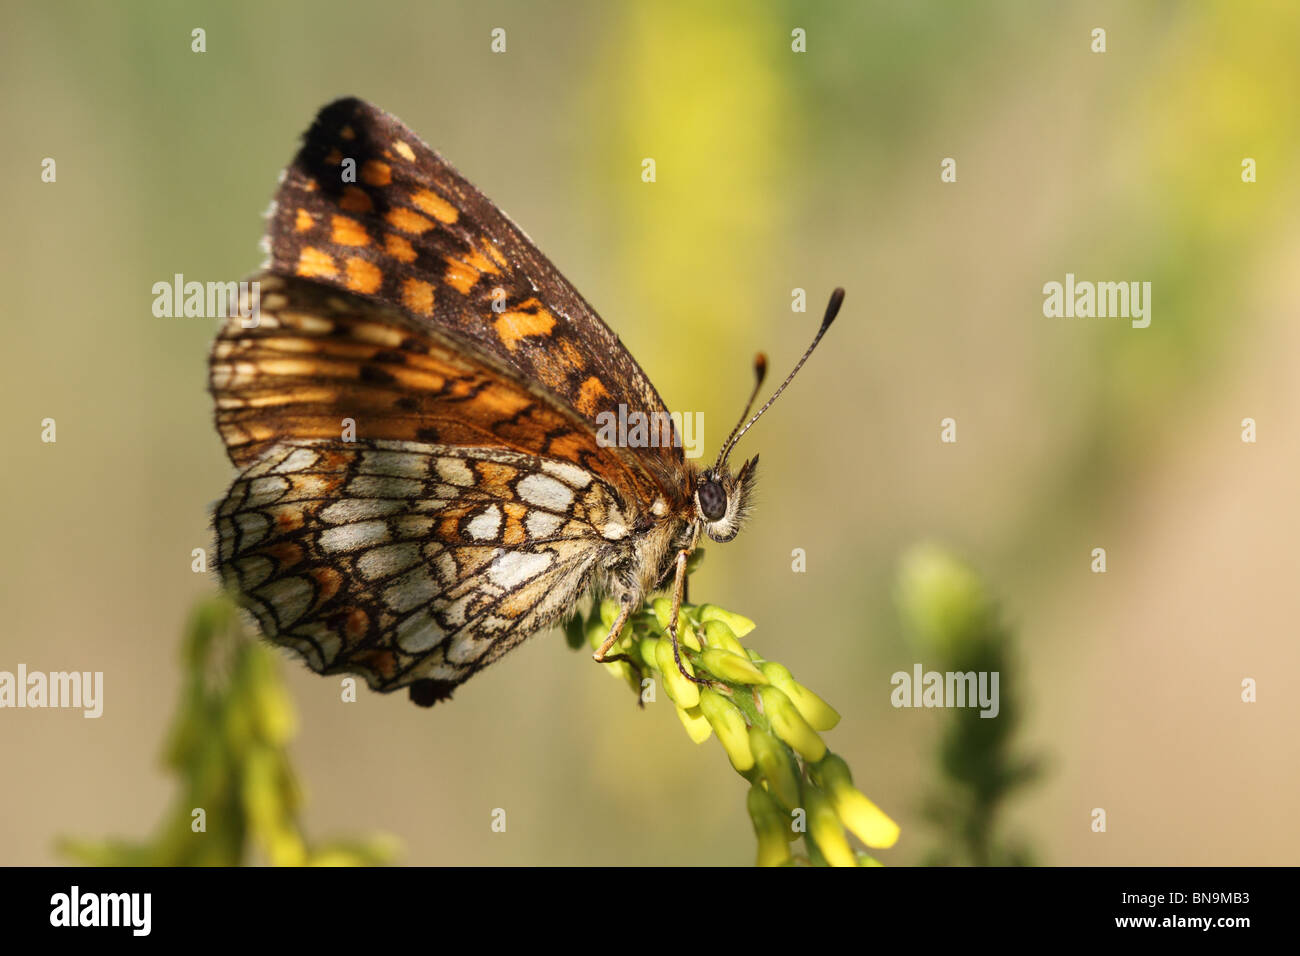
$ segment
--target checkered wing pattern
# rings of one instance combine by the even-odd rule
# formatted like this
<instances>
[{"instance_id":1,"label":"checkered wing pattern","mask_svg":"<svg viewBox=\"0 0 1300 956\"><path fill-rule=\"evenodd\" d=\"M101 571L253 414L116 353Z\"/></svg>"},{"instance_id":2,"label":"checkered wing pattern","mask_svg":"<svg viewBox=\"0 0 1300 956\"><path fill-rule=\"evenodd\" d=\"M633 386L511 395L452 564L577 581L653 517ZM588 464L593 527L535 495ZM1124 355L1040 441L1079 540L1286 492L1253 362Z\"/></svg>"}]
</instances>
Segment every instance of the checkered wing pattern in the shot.
<instances>
[{"instance_id":1,"label":"checkered wing pattern","mask_svg":"<svg viewBox=\"0 0 1300 956\"><path fill-rule=\"evenodd\" d=\"M492 360L387 306L304 279L262 276L260 316L251 329L237 315L228 319L213 349L211 372L218 427L241 474L216 512L221 573L272 640L296 648L316 671L360 673L378 691L418 684L422 694L440 697L537 630L568 612L599 571L617 567L632 526L645 517L631 491L649 479L629 462L627 449L600 448L582 418L514 377Z\"/></svg>"}]
</instances>

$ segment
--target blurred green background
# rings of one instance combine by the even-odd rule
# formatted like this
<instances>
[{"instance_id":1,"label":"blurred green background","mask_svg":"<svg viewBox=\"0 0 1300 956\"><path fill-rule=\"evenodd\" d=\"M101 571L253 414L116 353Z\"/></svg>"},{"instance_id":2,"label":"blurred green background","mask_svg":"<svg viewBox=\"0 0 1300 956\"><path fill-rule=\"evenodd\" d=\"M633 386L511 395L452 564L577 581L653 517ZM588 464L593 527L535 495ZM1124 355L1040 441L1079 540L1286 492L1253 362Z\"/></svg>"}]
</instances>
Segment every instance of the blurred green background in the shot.
<instances>
[{"instance_id":1,"label":"blurred green background","mask_svg":"<svg viewBox=\"0 0 1300 956\"><path fill-rule=\"evenodd\" d=\"M0 863L54 863L56 833L146 835L176 792L157 755L180 689L179 642L189 607L215 585L190 570L191 548L209 546L208 512L231 478L206 395L206 356L215 321L153 317L151 286L179 272L197 281L238 279L257 268L263 210L314 111L340 94L364 96L401 118L520 223L621 336L672 408L704 411L710 451L727 433L747 391L752 352L763 348L782 374L805 346L832 286L848 288L845 310L822 351L740 450L764 453L757 515L734 544L713 546L691 592L756 619L753 643L842 711L828 742L853 766L856 783L904 827L885 863L920 862L932 837L921 811L943 713L890 707L890 675L915 663L892 600L899 555L920 538L951 543L987 578L1017 636L1024 746L1047 756L1047 773L1004 817L1047 863L1285 864L1300 851L1300 749L1297 443L1297 161L1300 157L1300 8L1293 3L566 3L8 3L0 49L5 341L1 669L103 670L105 712L0 710ZM538 636L430 713L393 694L340 704L338 683L285 661L302 728L292 748L313 832L392 832L411 863L750 863L754 848L740 783L712 742L697 750L665 704L638 711L630 694L552 633ZM1041 287L1069 271L1083 279L1152 281L1152 324L1043 317ZM1108 574L1090 573L1092 548L1108 549ZM942 418L957 419L958 443L939 443ZM791 314L794 287L807 289L810 314ZM1090 832L1091 808L1107 809L1108 833ZM507 53L490 53L491 28L507 29ZM58 420L58 444L39 441L44 417ZM957 158L957 183L940 183L942 158ZM1244 677L1259 681L1259 702L1239 701ZM1257 159L1259 183L1241 182L1241 159ZM42 158L57 159L57 184L40 182ZM1090 53L1092 28L1106 28L1108 52ZM807 549L807 573L791 573L791 549ZM1239 440L1246 416L1258 421L1259 443ZM192 28L207 30L207 53L190 52ZM658 182L641 182L642 158L656 158ZM791 52L792 28L807 30L807 53ZM496 807L508 812L507 833L490 828Z\"/></svg>"}]
</instances>

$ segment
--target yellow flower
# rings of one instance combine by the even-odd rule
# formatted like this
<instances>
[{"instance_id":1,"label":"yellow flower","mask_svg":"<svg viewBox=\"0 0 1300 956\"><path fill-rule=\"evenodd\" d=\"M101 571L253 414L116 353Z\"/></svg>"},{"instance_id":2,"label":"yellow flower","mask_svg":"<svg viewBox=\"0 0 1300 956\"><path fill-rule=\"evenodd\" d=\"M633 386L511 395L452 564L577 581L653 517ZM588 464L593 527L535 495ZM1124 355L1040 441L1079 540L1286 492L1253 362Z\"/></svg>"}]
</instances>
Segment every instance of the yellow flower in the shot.
<instances>
[{"instance_id":1,"label":"yellow flower","mask_svg":"<svg viewBox=\"0 0 1300 956\"><path fill-rule=\"evenodd\" d=\"M817 695L794 680L787 668L774 662L764 662L761 666L762 671L772 685L778 688L787 695L800 713L814 730L821 731L831 730L839 723L840 715Z\"/></svg>"},{"instance_id":2,"label":"yellow flower","mask_svg":"<svg viewBox=\"0 0 1300 956\"><path fill-rule=\"evenodd\" d=\"M707 688L701 691L699 709L718 736L718 740L723 746L733 767L743 774L754 766L755 760L750 747L746 721L740 710L723 695Z\"/></svg>"},{"instance_id":3,"label":"yellow flower","mask_svg":"<svg viewBox=\"0 0 1300 956\"><path fill-rule=\"evenodd\" d=\"M752 663L747 656L742 656L720 648L709 648L701 653L701 662L710 673L726 682L750 685L770 683L768 679L761 670Z\"/></svg>"},{"instance_id":4,"label":"yellow flower","mask_svg":"<svg viewBox=\"0 0 1300 956\"><path fill-rule=\"evenodd\" d=\"M790 810L799 806L799 790L797 770L789 753L783 745L762 728L750 727L748 731L750 747L762 779L766 782L771 793L781 805Z\"/></svg>"},{"instance_id":5,"label":"yellow flower","mask_svg":"<svg viewBox=\"0 0 1300 956\"><path fill-rule=\"evenodd\" d=\"M812 768L814 778L825 790L836 813L844 824L870 848L891 848L896 843L900 831L898 825L857 789L853 787L849 767L839 756L828 753L826 757Z\"/></svg>"},{"instance_id":6,"label":"yellow flower","mask_svg":"<svg viewBox=\"0 0 1300 956\"><path fill-rule=\"evenodd\" d=\"M826 745L786 695L776 687L766 686L758 689L764 711L776 735L807 760L816 762L826 754Z\"/></svg>"},{"instance_id":7,"label":"yellow flower","mask_svg":"<svg viewBox=\"0 0 1300 956\"><path fill-rule=\"evenodd\" d=\"M761 786L755 786L750 789L747 799L747 808L751 817L758 842L757 866L777 866L792 862L786 835L787 827L783 810Z\"/></svg>"},{"instance_id":8,"label":"yellow flower","mask_svg":"<svg viewBox=\"0 0 1300 956\"><path fill-rule=\"evenodd\" d=\"M682 674L677 667L670 639L660 639L657 643L655 650L658 668L663 677L665 689L671 699L681 707L689 709L698 705L700 696L697 685ZM687 674L694 675L694 670L683 654L681 660L682 666Z\"/></svg>"},{"instance_id":9,"label":"yellow flower","mask_svg":"<svg viewBox=\"0 0 1300 956\"><path fill-rule=\"evenodd\" d=\"M689 709L684 709L680 706L674 706L677 714L692 741L700 745L711 736L712 730L710 723L698 705Z\"/></svg>"},{"instance_id":10,"label":"yellow flower","mask_svg":"<svg viewBox=\"0 0 1300 956\"><path fill-rule=\"evenodd\" d=\"M815 785L807 784L803 789L809 835L828 863L834 866L857 866L856 857L845 835L843 826L833 807L824 794Z\"/></svg>"}]
</instances>

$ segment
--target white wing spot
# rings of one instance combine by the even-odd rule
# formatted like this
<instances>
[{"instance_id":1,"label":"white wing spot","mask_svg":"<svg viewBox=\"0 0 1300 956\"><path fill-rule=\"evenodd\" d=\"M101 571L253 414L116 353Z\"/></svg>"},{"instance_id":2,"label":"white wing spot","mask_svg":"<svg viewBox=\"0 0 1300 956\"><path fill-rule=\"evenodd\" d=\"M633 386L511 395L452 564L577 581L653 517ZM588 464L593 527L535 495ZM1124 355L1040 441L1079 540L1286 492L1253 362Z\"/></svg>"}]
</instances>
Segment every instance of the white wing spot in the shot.
<instances>
[{"instance_id":1,"label":"white wing spot","mask_svg":"<svg viewBox=\"0 0 1300 956\"><path fill-rule=\"evenodd\" d=\"M392 514L406 505L404 501L381 499L344 499L326 507L319 513L322 520L330 524L344 524L382 517Z\"/></svg>"},{"instance_id":2,"label":"white wing spot","mask_svg":"<svg viewBox=\"0 0 1300 956\"><path fill-rule=\"evenodd\" d=\"M549 536L562 524L562 519L557 515L542 511L530 511L525 522L527 532L531 538L544 538Z\"/></svg>"},{"instance_id":3,"label":"white wing spot","mask_svg":"<svg viewBox=\"0 0 1300 956\"><path fill-rule=\"evenodd\" d=\"M248 497L244 505L251 508L261 507L275 501L289 490L289 481L281 476L268 476L254 479L248 485Z\"/></svg>"},{"instance_id":4,"label":"white wing spot","mask_svg":"<svg viewBox=\"0 0 1300 956\"><path fill-rule=\"evenodd\" d=\"M444 482L462 487L471 487L474 483L473 474L468 466L463 460L456 458L438 458L436 464L437 473Z\"/></svg>"},{"instance_id":5,"label":"white wing spot","mask_svg":"<svg viewBox=\"0 0 1300 956\"><path fill-rule=\"evenodd\" d=\"M325 530L319 536L319 546L324 551L350 551L386 543L389 532L387 524L382 521L370 521L336 527Z\"/></svg>"},{"instance_id":6,"label":"white wing spot","mask_svg":"<svg viewBox=\"0 0 1300 956\"><path fill-rule=\"evenodd\" d=\"M435 559L436 568L440 580L445 587L449 587L456 582L458 575L458 567L451 553L443 550Z\"/></svg>"},{"instance_id":7,"label":"white wing spot","mask_svg":"<svg viewBox=\"0 0 1300 956\"><path fill-rule=\"evenodd\" d=\"M573 501L573 489L552 477L534 472L517 483L516 490L522 500L532 505L561 513L568 511Z\"/></svg>"},{"instance_id":8,"label":"white wing spot","mask_svg":"<svg viewBox=\"0 0 1300 956\"><path fill-rule=\"evenodd\" d=\"M349 482L348 493L357 497L372 498L413 498L421 493L423 486L422 482L413 479L375 475L360 475Z\"/></svg>"},{"instance_id":9,"label":"white wing spot","mask_svg":"<svg viewBox=\"0 0 1300 956\"><path fill-rule=\"evenodd\" d=\"M304 471L312 467L316 462L318 457L316 453L305 448L297 448L281 462L279 466L273 469L275 472L283 474Z\"/></svg>"},{"instance_id":10,"label":"white wing spot","mask_svg":"<svg viewBox=\"0 0 1300 956\"><path fill-rule=\"evenodd\" d=\"M426 609L409 616L398 625L396 632L397 644L407 653L423 653L435 646L445 635Z\"/></svg>"},{"instance_id":11,"label":"white wing spot","mask_svg":"<svg viewBox=\"0 0 1300 956\"><path fill-rule=\"evenodd\" d=\"M261 541L270 532L270 522L264 515L258 512L243 512L235 515L233 520L239 531L240 535L239 548L245 550Z\"/></svg>"},{"instance_id":12,"label":"white wing spot","mask_svg":"<svg viewBox=\"0 0 1300 956\"><path fill-rule=\"evenodd\" d=\"M397 580L384 591L383 597L386 604L397 612L405 612L429 602L438 594L438 588L428 568L422 565L414 568Z\"/></svg>"},{"instance_id":13,"label":"white wing spot","mask_svg":"<svg viewBox=\"0 0 1300 956\"><path fill-rule=\"evenodd\" d=\"M575 488L582 489L591 483L592 477L590 473L579 467L570 463L550 460L542 461L542 470Z\"/></svg>"},{"instance_id":14,"label":"white wing spot","mask_svg":"<svg viewBox=\"0 0 1300 956\"><path fill-rule=\"evenodd\" d=\"M384 451L368 451L363 454L360 472L371 473L403 478L415 478L422 479L426 477L428 460L425 456L415 454Z\"/></svg>"},{"instance_id":15,"label":"white wing spot","mask_svg":"<svg viewBox=\"0 0 1300 956\"><path fill-rule=\"evenodd\" d=\"M498 535L502 521L502 514L500 508L496 505L491 505L483 510L468 522L467 529L469 535L477 540L495 540Z\"/></svg>"},{"instance_id":16,"label":"white wing spot","mask_svg":"<svg viewBox=\"0 0 1300 956\"><path fill-rule=\"evenodd\" d=\"M291 624L305 613L314 594L312 586L304 578L293 577L277 580L256 592L273 610L282 629Z\"/></svg>"},{"instance_id":17,"label":"white wing spot","mask_svg":"<svg viewBox=\"0 0 1300 956\"><path fill-rule=\"evenodd\" d=\"M357 571L366 579L371 580L397 573L410 567L420 561L419 544L411 542L378 548L368 551L359 557L356 562Z\"/></svg>"},{"instance_id":18,"label":"white wing spot","mask_svg":"<svg viewBox=\"0 0 1300 956\"><path fill-rule=\"evenodd\" d=\"M515 551L510 551L497 558L488 569L489 578L498 585L504 588L512 588L542 572L551 564L554 555L548 551L535 553Z\"/></svg>"},{"instance_id":19,"label":"white wing spot","mask_svg":"<svg viewBox=\"0 0 1300 956\"><path fill-rule=\"evenodd\" d=\"M603 537L609 540L620 540L629 534L628 528L622 522L615 520L607 521L600 530Z\"/></svg>"}]
</instances>

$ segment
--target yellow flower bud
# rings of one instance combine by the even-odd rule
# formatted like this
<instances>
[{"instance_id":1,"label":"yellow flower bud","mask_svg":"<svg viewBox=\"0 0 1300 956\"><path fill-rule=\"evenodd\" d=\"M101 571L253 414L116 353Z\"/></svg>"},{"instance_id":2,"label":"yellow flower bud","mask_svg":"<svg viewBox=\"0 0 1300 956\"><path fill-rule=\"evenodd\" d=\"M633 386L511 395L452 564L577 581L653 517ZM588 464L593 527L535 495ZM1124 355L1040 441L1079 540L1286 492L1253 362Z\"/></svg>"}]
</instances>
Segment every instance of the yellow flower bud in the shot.
<instances>
[{"instance_id":1,"label":"yellow flower bud","mask_svg":"<svg viewBox=\"0 0 1300 956\"><path fill-rule=\"evenodd\" d=\"M856 856L845 835L843 826L833 807L825 795L815 786L808 784L803 787L804 802L808 821L808 835L831 866L857 866Z\"/></svg>"},{"instance_id":2,"label":"yellow flower bud","mask_svg":"<svg viewBox=\"0 0 1300 956\"><path fill-rule=\"evenodd\" d=\"M705 687L700 693L699 709L712 727L725 750L732 765L739 772L744 773L754 766L754 758L750 748L746 722L740 710L723 695Z\"/></svg>"},{"instance_id":3,"label":"yellow flower bud","mask_svg":"<svg viewBox=\"0 0 1300 956\"><path fill-rule=\"evenodd\" d=\"M646 675L641 672L639 668L630 662L622 662L623 666L623 673L628 684L633 693L639 698L643 690L642 681Z\"/></svg>"},{"instance_id":4,"label":"yellow flower bud","mask_svg":"<svg viewBox=\"0 0 1300 956\"><path fill-rule=\"evenodd\" d=\"M701 663L711 673L727 682L745 684L767 684L768 680L760 669L749 661L748 657L735 654L719 648L708 648L701 653Z\"/></svg>"},{"instance_id":5,"label":"yellow flower bud","mask_svg":"<svg viewBox=\"0 0 1300 956\"><path fill-rule=\"evenodd\" d=\"M788 696L800 713L814 730L825 731L835 728L840 719L840 715L817 695L794 680L787 668L775 662L764 662L761 666L762 671L772 685L778 688Z\"/></svg>"},{"instance_id":6,"label":"yellow flower bud","mask_svg":"<svg viewBox=\"0 0 1300 956\"><path fill-rule=\"evenodd\" d=\"M697 651L701 650L702 646L684 615L679 614L678 627L678 640L685 646ZM653 607L657 621L667 634L671 618L671 600L661 597L653 600Z\"/></svg>"},{"instance_id":7,"label":"yellow flower bud","mask_svg":"<svg viewBox=\"0 0 1300 956\"><path fill-rule=\"evenodd\" d=\"M700 605L699 614L699 620L706 625L708 621L716 620L727 624L737 637L743 637L755 628L756 624L752 620L711 604Z\"/></svg>"},{"instance_id":8,"label":"yellow flower bud","mask_svg":"<svg viewBox=\"0 0 1300 956\"><path fill-rule=\"evenodd\" d=\"M656 647L659 639L652 637L646 637L639 640L636 644L636 650L644 664L649 668L656 669L658 668L656 652Z\"/></svg>"},{"instance_id":9,"label":"yellow flower bud","mask_svg":"<svg viewBox=\"0 0 1300 956\"><path fill-rule=\"evenodd\" d=\"M707 644L711 647L729 651L735 654L747 657L747 652L736 638L735 634L727 624L718 620L711 620L703 624L704 635Z\"/></svg>"},{"instance_id":10,"label":"yellow flower bud","mask_svg":"<svg viewBox=\"0 0 1300 956\"><path fill-rule=\"evenodd\" d=\"M663 677L665 690L673 701L683 708L689 709L699 705L699 692L696 684L685 677L680 673L675 660L670 639L659 639L655 648L656 658L656 665ZM695 674L687 658L682 654L681 660L682 666L688 674Z\"/></svg>"},{"instance_id":11,"label":"yellow flower bud","mask_svg":"<svg viewBox=\"0 0 1300 956\"><path fill-rule=\"evenodd\" d=\"M775 734L807 760L817 762L826 754L826 745L785 694L775 687L767 686L758 690L763 706L763 711L770 723Z\"/></svg>"},{"instance_id":12,"label":"yellow flower bud","mask_svg":"<svg viewBox=\"0 0 1300 956\"><path fill-rule=\"evenodd\" d=\"M753 786L747 797L747 807L752 820L758 843L757 866L777 866L792 862L786 836L787 825L784 812L772 797L760 786Z\"/></svg>"},{"instance_id":13,"label":"yellow flower bud","mask_svg":"<svg viewBox=\"0 0 1300 956\"><path fill-rule=\"evenodd\" d=\"M825 758L812 768L814 778L824 789L835 811L843 823L866 845L875 848L889 848L897 842L900 827L860 791L853 787L850 771L846 763L837 755L828 753Z\"/></svg>"},{"instance_id":14,"label":"yellow flower bud","mask_svg":"<svg viewBox=\"0 0 1300 956\"><path fill-rule=\"evenodd\" d=\"M763 778L767 783L771 794L786 810L792 810L799 806L799 794L798 773L792 757L783 745L766 731L757 727L750 727L748 733L751 752Z\"/></svg>"},{"instance_id":15,"label":"yellow flower bud","mask_svg":"<svg viewBox=\"0 0 1300 956\"><path fill-rule=\"evenodd\" d=\"M702 712L698 705L689 709L684 709L680 706L675 707L677 714L690 738L697 744L701 744L709 738L712 732L710 722Z\"/></svg>"}]
</instances>

